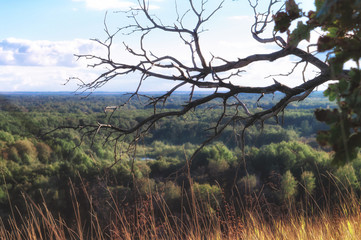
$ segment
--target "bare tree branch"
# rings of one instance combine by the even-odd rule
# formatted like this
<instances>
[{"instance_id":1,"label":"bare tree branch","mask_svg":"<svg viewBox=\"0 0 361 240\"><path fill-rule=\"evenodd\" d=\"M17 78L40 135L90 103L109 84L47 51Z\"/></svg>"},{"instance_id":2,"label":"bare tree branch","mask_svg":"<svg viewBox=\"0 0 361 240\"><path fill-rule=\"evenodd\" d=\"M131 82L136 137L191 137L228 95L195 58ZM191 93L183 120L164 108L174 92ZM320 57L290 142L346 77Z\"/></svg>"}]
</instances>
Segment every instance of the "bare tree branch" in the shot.
<instances>
[{"instance_id":1,"label":"bare tree branch","mask_svg":"<svg viewBox=\"0 0 361 240\"><path fill-rule=\"evenodd\" d=\"M270 0L268 8L263 12L258 12L258 1L249 3L254 12L255 21L251 28L251 34L256 41L266 44L273 44L279 49L270 53L256 54L234 60L230 60L220 56L213 56L209 63L203 53L201 35L205 23L209 22L222 8L225 2L220 0L213 10L209 8L206 15L207 1L200 1L200 7L195 4L196 0L188 0L188 9L181 13L175 4L175 21L173 25L165 25L159 17L152 15L148 1L144 0L138 0L138 7L126 12L133 23L119 28L114 34L110 33L105 20L105 30L107 37L106 41L94 40L106 49L107 53L105 57L89 54L76 56L79 58L94 61L89 67L107 69L95 79L87 83L79 78L79 91L92 91L101 87L109 81L121 78L130 74L138 74L139 78L137 89L130 95L129 100L140 93L144 81L149 78L172 82L176 84L163 94L155 97L145 95L149 99L148 104L154 107L154 113L129 128L124 128L108 123L101 123L78 126L67 126L63 128L73 128L79 130L87 129L85 135L95 135L101 130L109 130L109 140L112 135L117 142L127 135L132 135L134 144L157 122L164 118L183 115L196 108L217 99L222 101L222 113L218 118L215 125L209 128L214 130L214 134L204 142L207 143L219 135L228 126L232 124L241 124L244 130L241 136L247 128L258 122L262 122L279 114L292 102L303 100L318 86L331 79L331 70L327 64L309 52L297 47L292 47L280 36L273 32L270 36L265 37L266 29L273 21L272 16L283 7L279 0ZM289 87L276 81L271 85L261 87L241 86L231 81L246 70L247 66L260 62L271 62L285 58L290 56L296 57L307 66L312 66L318 69L318 76L311 79L305 79L303 70L303 83L295 87ZM184 60L170 54L157 56L155 51L147 49L145 41L155 31L176 35L187 47L188 60ZM130 35L140 32L139 47L138 51L124 42L125 49L136 61L116 61L112 60L114 37L121 33ZM275 105L268 109L249 109L241 100L241 94L260 94L259 102L265 94L274 94L276 91L285 94ZM185 86L190 86L189 99L179 109L170 111L158 110L159 104L164 105L174 92ZM198 88L210 89L214 92L197 99L193 99L194 91ZM188 16L196 19L191 27L186 27L185 20ZM228 115L230 109L234 109L231 115ZM290 73L295 70L291 68Z\"/></svg>"}]
</instances>

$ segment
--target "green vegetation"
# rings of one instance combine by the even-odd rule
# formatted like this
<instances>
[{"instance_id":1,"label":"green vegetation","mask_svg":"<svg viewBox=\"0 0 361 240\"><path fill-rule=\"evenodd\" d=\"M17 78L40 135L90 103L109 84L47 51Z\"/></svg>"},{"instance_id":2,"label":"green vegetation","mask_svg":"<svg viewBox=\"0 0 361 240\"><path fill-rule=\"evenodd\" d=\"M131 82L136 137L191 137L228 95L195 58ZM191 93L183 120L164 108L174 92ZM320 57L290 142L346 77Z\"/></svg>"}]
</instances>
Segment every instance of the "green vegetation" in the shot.
<instances>
[{"instance_id":1,"label":"green vegetation","mask_svg":"<svg viewBox=\"0 0 361 240\"><path fill-rule=\"evenodd\" d=\"M79 122L107 121L110 113L104 113L104 106L118 105L122 95L92 95L84 100L76 96L48 95L1 95L2 103L0 111L0 166L1 170L0 191L0 213L4 228L15 232L30 231L29 222L19 219L19 213L26 213L33 224L42 225L39 230L44 234L49 231L61 231L56 234L75 237L76 223L85 224L77 230L77 234L99 234L99 239L114 233L116 227L120 234L128 234L130 239L138 238L131 223L142 224L142 234L161 234L159 228L164 227L163 233L183 237L189 227L189 233L201 239L200 229L213 229L221 232L209 232L212 236L228 234L229 239L235 236L266 233L247 233L246 226L257 225L260 231L268 231L272 227L286 228L284 216L294 213L294 221L301 224L305 216L323 217L331 208L342 208L351 196L353 201L352 209L358 209L358 196L361 192L361 157L346 165L339 167L332 164L332 152L327 148L322 148L315 143L316 131L326 130L327 126L313 119L313 109L318 103L324 104L323 96L316 92L309 100L299 105L294 105L286 110L282 126L274 120L266 121L263 129L258 126L250 127L246 133L246 170L242 161L236 130L229 127L211 144L207 145L189 162L191 156L202 141L206 140L209 132L203 130L214 124L220 109L199 109L184 116L160 121L137 146L135 154L127 150L130 146L126 138L123 142L105 141L106 135L100 132L92 138L82 136L82 132L69 129L58 130L49 134L42 134L61 125L75 125ZM136 101L114 113L113 121L130 126L137 123L151 110ZM185 95L176 95L168 109L175 108ZM171 226L179 226L181 232L174 233ZM122 225L109 227L112 221L117 221ZM260 104L267 104L272 98L264 98ZM251 106L254 98L244 100ZM54 221L43 227L44 221ZM59 213L62 220L56 220Z\"/></svg>"},{"instance_id":2,"label":"green vegetation","mask_svg":"<svg viewBox=\"0 0 361 240\"><path fill-rule=\"evenodd\" d=\"M303 13L296 1L290 0L285 2L286 8L274 15L275 25L274 31L284 32L288 31L289 43L290 47L296 47L301 40L310 40L310 34L313 29L320 29L324 32L319 37L316 45L318 53L326 53L331 75L331 79L338 79L335 83L329 84L328 88L325 93L329 100L337 103L338 109L322 109L315 112L316 117L319 121L327 123L330 127L328 130L320 131L318 135L318 142L322 145L329 145L334 151L334 162L338 164L343 164L357 158L361 144L361 113L360 108L361 100L360 96L361 92L361 85L360 81L361 75L360 63L361 53L361 30L360 26L361 18L361 2L356 0L315 0L315 11L311 10L307 13ZM297 21L297 27L291 31L290 26L293 21ZM307 18L307 22L303 21Z\"/></svg>"}]
</instances>

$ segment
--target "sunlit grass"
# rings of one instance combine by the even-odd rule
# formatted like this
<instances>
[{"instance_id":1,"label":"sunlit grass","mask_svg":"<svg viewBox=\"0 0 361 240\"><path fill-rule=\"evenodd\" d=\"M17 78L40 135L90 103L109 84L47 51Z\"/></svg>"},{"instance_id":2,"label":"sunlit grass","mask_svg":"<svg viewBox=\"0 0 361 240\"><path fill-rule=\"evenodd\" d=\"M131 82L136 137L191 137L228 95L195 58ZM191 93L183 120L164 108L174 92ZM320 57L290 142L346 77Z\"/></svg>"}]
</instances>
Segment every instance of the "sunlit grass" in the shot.
<instances>
[{"instance_id":1,"label":"sunlit grass","mask_svg":"<svg viewBox=\"0 0 361 240\"><path fill-rule=\"evenodd\" d=\"M73 194L73 201L74 221L69 223L64 220L60 215L56 215L50 212L45 203L41 204L34 203L31 199L24 197L24 201L26 201L27 211L20 213L14 207L14 214L9 219L0 221L0 239L55 239L130 239L187 239L191 240L202 239L298 239L360 239L361 227L361 215L360 200L351 192L347 192L340 200L340 204L331 209L317 210L315 214L309 214L303 205L290 204L287 206L288 210L283 213L271 214L266 215L259 207L251 207L244 206L240 208L237 204L225 203L222 208L215 209L210 206L210 202L203 202L196 199L194 195L184 196L187 200L181 208L181 213L173 213L160 194L153 194L139 200L129 209L119 208L114 199L111 205L111 213L107 224L101 223L95 210L91 208L87 218L80 215L79 204ZM87 196L90 206L92 200L91 196ZM157 215L153 209L158 209Z\"/></svg>"},{"instance_id":2,"label":"sunlit grass","mask_svg":"<svg viewBox=\"0 0 361 240\"><path fill-rule=\"evenodd\" d=\"M301 216L294 216L290 218L285 217L279 220L266 224L253 218L249 218L250 221L246 224L244 233L242 237L246 239L312 239L360 239L360 237L357 233L361 231L360 221L361 219L360 215L351 217L335 216L322 217L314 219L310 218L305 218Z\"/></svg>"}]
</instances>

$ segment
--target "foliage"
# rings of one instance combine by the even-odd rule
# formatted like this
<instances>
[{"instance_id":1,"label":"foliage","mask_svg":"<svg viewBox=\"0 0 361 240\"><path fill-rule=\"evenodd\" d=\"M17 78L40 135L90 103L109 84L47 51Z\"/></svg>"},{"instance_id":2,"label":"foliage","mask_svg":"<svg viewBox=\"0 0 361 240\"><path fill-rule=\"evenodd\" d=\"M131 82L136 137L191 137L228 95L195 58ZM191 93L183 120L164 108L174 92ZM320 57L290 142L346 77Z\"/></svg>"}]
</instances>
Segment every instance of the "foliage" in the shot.
<instances>
[{"instance_id":1,"label":"foliage","mask_svg":"<svg viewBox=\"0 0 361 240\"><path fill-rule=\"evenodd\" d=\"M208 147L203 148L193 161L193 163L192 167L197 168L201 166L208 166L210 169L220 167L220 171L224 171L228 168L229 164L233 163L235 160L235 158L233 154L224 144L220 143L216 143Z\"/></svg>"},{"instance_id":2,"label":"foliage","mask_svg":"<svg viewBox=\"0 0 361 240\"><path fill-rule=\"evenodd\" d=\"M19 126L24 118L32 122L32 126L39 126L43 129L51 129L55 126L80 119L87 121L106 117L98 103L113 105L117 99L111 95L107 96L94 96L86 100L80 100L76 97L53 96L51 100L47 97L20 96L10 96L14 103L21 105L24 109L17 116L0 110L0 114L8 118L0 118L0 126L4 127L1 133L0 165L3 177L1 181L0 204L2 208L1 217L9 216L10 211L7 193L20 212L27 210L21 198L24 192L36 202L47 201L50 212L59 212L66 221L73 221L72 202L69 192L69 180L73 184L76 197L81 204L81 211L89 212L91 207L104 210L98 217L106 218L109 211L110 194L121 202L120 206L128 210L139 196L143 199L154 198L157 194L166 201L167 207L177 215L182 211L180 205L191 200L191 186L187 170L187 161L197 148L197 144L207 133L196 127L214 122L221 109L197 110L186 116L190 121L187 126L192 126L193 135L189 135L180 128L171 130L172 136L165 134L168 128L182 123L182 118L171 118L159 123L136 149L135 156L125 152L129 148L128 139L118 145L116 159L112 142L106 143L100 141L102 133L93 139L84 137L78 132L69 129L55 132L42 138L37 136L38 129L32 132L19 132ZM308 204L323 206L327 200L322 192L322 186L328 186L334 182L323 177L331 173L343 181L342 175L353 176L352 185L346 185L356 192L361 191L360 187L357 183L361 180L361 163L358 159L353 162L353 170L338 170L330 164L329 153L317 146L313 148L305 143L314 141L312 134L326 127L313 119L312 112L317 103L327 104L320 94L315 94L310 100L298 105L292 105L285 113L282 129L275 120L266 121L263 130L257 126L248 128L246 139L249 144L246 148L247 172L243 169L241 158L242 153L234 139L235 134L234 129L229 128L213 143L204 147L194 158L189 170L190 177L195 183L193 187L196 199L210 213L214 214L237 193L241 195L239 201L243 201L245 205L254 203L254 196L259 196L261 203L267 202L275 208L282 207L284 202L279 200L283 188L282 177L289 171L295 180L307 188L317 202ZM135 104L129 109L116 114L120 124L131 124L128 120L144 116L150 110ZM86 189L92 196L92 205L87 204L83 193ZM53 108L61 109L61 116L49 111ZM302 194L292 196L295 201L303 201ZM330 190L331 198L338 192L336 187ZM172 107L176 107L184 96L179 95L179 102L174 101ZM262 103L266 104L273 99L265 97ZM79 110L84 108L87 112L86 116ZM156 215L162 210L154 209ZM255 99L244 99L250 103ZM9 118L13 124L8 124ZM297 190L303 191L301 186Z\"/></svg>"},{"instance_id":3,"label":"foliage","mask_svg":"<svg viewBox=\"0 0 361 240\"><path fill-rule=\"evenodd\" d=\"M223 209L219 207L214 211L197 202L193 202L193 211L187 211L186 203L180 203L179 207L183 210L179 214L171 211L168 205L161 196L156 194L153 198L137 201L131 206L111 208L103 226L101 216L105 209L90 208L89 212L83 211L81 203L75 197L73 201L75 219L71 224L67 224L62 217L49 211L49 205L45 203L37 204L32 199L25 197L23 201L27 207L24 212L15 212L10 217L8 223L1 217L0 226L0 238L9 240L38 239L70 240L83 239L95 240L104 239L221 239L310 239L314 240L331 239L358 239L360 230L361 212L359 199L355 195L349 194L341 196L338 200L342 202L341 206L336 206L332 210L316 208L317 213L311 217L303 210L299 211L294 204L290 213L271 212L271 204L259 202L256 198L256 207L247 205L240 207L241 202L229 201ZM93 195L86 194L85 205L95 205ZM108 205L117 206L122 205L113 194ZM160 210L160 218L155 214ZM204 202L209 206L209 202Z\"/></svg>"},{"instance_id":4,"label":"foliage","mask_svg":"<svg viewBox=\"0 0 361 240\"><path fill-rule=\"evenodd\" d=\"M316 11L310 11L306 14L299 14L300 10L293 0L288 0L286 10L278 13L275 17L275 30L283 32L288 31L292 21L301 17L304 15L308 18L307 25L300 21L295 29L289 35L291 45L296 47L300 40L309 38L311 29L320 28L325 34L319 37L317 44L318 51L327 53L328 59L332 73L333 79L337 79L337 82L329 85L328 89L323 93L328 96L330 101L337 101L338 109L331 110L327 109L317 110L315 114L318 120L326 123L330 126L329 130L320 131L318 135L318 141L322 146L329 145L335 151L334 160L335 164L344 164L356 158L361 146L361 83L360 85L361 74L359 62L361 57L361 30L360 26L361 18L361 2L357 0L315 0ZM354 62L354 66L349 70L345 69L350 62Z\"/></svg>"},{"instance_id":5,"label":"foliage","mask_svg":"<svg viewBox=\"0 0 361 240\"><path fill-rule=\"evenodd\" d=\"M312 194L314 191L316 187L316 183L315 178L313 172L308 171L304 171L301 176L301 183L306 191L307 191L307 194Z\"/></svg>"},{"instance_id":6,"label":"foliage","mask_svg":"<svg viewBox=\"0 0 361 240\"><path fill-rule=\"evenodd\" d=\"M80 88L93 90L114 77L138 71L142 76L139 86L148 77L156 77L179 82L171 91L143 97L136 92L130 97L112 96L81 100L62 96L56 99L52 96L6 96L1 99L0 120L1 171L0 192L1 216L9 216L13 206L20 212L27 210L34 219L23 224L37 223L31 230L40 228L34 209L43 217L49 217L52 232L59 223L59 231L68 228L64 222L77 223L79 237L83 235L80 213L89 214L92 221L114 209L116 221L105 225L110 234L127 233L130 238L140 239L150 232L153 237L164 233L174 232L170 225L158 225L162 220L169 221L191 233L190 237L206 238L198 230L206 226L210 233L221 232L215 238L226 236L230 239L243 238L249 229L243 227L257 224L252 215L237 216L237 210L264 208L268 211L284 207L284 202L296 202L303 206L303 199L298 197L298 182L314 200L306 203L305 215L326 205L328 210L344 198L332 199L340 193L360 194L361 167L359 149L361 145L361 73L359 63L361 55L360 39L361 5L360 0L316 0L316 10L304 14L295 0L287 0L284 9L274 14L275 30L273 38L261 38L272 11L270 7L278 1L271 1L269 11L256 15L251 34L260 42L276 42L282 49L269 54L256 54L232 62L216 56L207 61L201 50L199 36L204 31L199 28L221 8L222 3L207 17L203 8L208 1L202 1L200 13L193 5L189 11L199 20L194 29L183 28L183 16L174 26L164 26L159 18L153 18L144 2L129 16L136 24L119 29L118 33L131 28L135 32L145 32L141 39L140 54L125 44L128 53L141 59L141 64L115 63L110 58L111 44L114 36L106 29L109 39L101 44L109 50L108 59L90 55L78 56L100 60L99 66L106 66L106 72L90 84L83 83ZM263 88L235 86L229 79L240 74L243 67L258 61L274 61L292 55L296 56L319 69L320 75L294 88L278 83ZM190 48L190 66L171 56L159 57L143 47L143 40L155 29L176 33ZM314 124L310 118L310 111L315 103L303 108L295 103L307 96L317 86L331 78L338 80L323 93L332 101L336 101L338 109L324 109L315 111L316 118L331 127ZM317 50L328 55L328 66L310 53L298 48L301 41L310 39L311 31L320 27L324 35L318 38ZM355 159L353 163L338 167L330 164L329 149L313 148L303 142L313 141L312 133L320 130L317 138L322 147L330 146L334 152L334 162L341 165ZM45 201L52 207L44 212L37 206L22 202L23 193L37 203ZM218 137L219 142L204 147L191 159L197 144ZM188 96L173 95L174 91L186 84L192 86L192 91ZM39 134L60 125L69 126L66 130L45 135ZM278 115L288 106L290 110L282 119L286 129L274 125L279 123ZM213 89L213 93L197 94L193 91L197 87ZM143 13L150 22L149 26L142 25L136 18ZM345 226L349 235L354 236L354 227L347 218ZM109 113L106 106L121 106L121 111ZM251 142L248 147L240 149L236 140ZM308 236L303 227L291 237ZM281 232L286 228L277 222L271 227ZM249 130L242 139L239 135L239 126ZM166 215L155 216L170 211L178 211L170 218ZM59 222L52 217L51 212L61 213ZM355 204L360 215L358 199L348 196ZM287 42L282 39L276 32L288 34ZM253 238L260 238L259 228L255 228ZM174 75L166 75L164 69L174 69ZM100 220L89 227L102 228ZM350 60L357 67L345 69ZM100 126L111 130L105 133L100 131ZM13 229L20 233L23 229L13 225ZM305 220L301 218L295 222L305 225ZM99 137L107 140L101 145L98 141ZM167 201L156 205L158 198ZM73 236L76 232L70 229L67 234ZM140 101L132 101L133 96L138 96ZM135 148L132 142L143 143ZM348 209L339 208L350 216ZM181 239L185 235L179 234L174 238ZM236 191L244 195L235 198ZM132 155L125 150L134 150ZM247 98L243 93L251 93ZM267 95L273 93L275 99ZM184 224L183 219L191 220Z\"/></svg>"},{"instance_id":7,"label":"foliage","mask_svg":"<svg viewBox=\"0 0 361 240\"><path fill-rule=\"evenodd\" d=\"M177 185L174 182L168 181L164 183L164 199L168 202L181 199L182 192L181 187Z\"/></svg>"},{"instance_id":8,"label":"foliage","mask_svg":"<svg viewBox=\"0 0 361 240\"><path fill-rule=\"evenodd\" d=\"M351 186L356 189L359 187L359 182L356 176L355 171L352 165L350 164L348 164L341 167L336 171L335 175L337 179L337 180L343 188L347 188Z\"/></svg>"},{"instance_id":9,"label":"foliage","mask_svg":"<svg viewBox=\"0 0 361 240\"><path fill-rule=\"evenodd\" d=\"M212 208L216 208L220 203L222 196L222 192L218 185L211 185L207 183L205 184L194 183L194 193L198 200L199 201L205 203L210 203L210 204Z\"/></svg>"},{"instance_id":10,"label":"foliage","mask_svg":"<svg viewBox=\"0 0 361 240\"><path fill-rule=\"evenodd\" d=\"M290 200L296 196L297 192L297 184L298 184L296 180L290 171L288 169L282 177L281 184L281 198L285 200Z\"/></svg>"},{"instance_id":11,"label":"foliage","mask_svg":"<svg viewBox=\"0 0 361 240\"><path fill-rule=\"evenodd\" d=\"M299 142L293 141L288 142L274 143L267 145L263 146L259 149L251 148L249 155L250 155L249 168L254 172L260 175L264 180L268 177L271 172L275 172L283 174L290 169L293 173L297 173L297 177L300 177L302 169L305 171L316 171L315 167L317 166L327 165L328 157L324 152L318 151L305 144Z\"/></svg>"},{"instance_id":12,"label":"foliage","mask_svg":"<svg viewBox=\"0 0 361 240\"><path fill-rule=\"evenodd\" d=\"M248 175L244 176L240 179L238 181L238 188L246 193L250 193L254 190L256 189L257 185L257 178L255 174L251 174L253 175Z\"/></svg>"}]
</instances>

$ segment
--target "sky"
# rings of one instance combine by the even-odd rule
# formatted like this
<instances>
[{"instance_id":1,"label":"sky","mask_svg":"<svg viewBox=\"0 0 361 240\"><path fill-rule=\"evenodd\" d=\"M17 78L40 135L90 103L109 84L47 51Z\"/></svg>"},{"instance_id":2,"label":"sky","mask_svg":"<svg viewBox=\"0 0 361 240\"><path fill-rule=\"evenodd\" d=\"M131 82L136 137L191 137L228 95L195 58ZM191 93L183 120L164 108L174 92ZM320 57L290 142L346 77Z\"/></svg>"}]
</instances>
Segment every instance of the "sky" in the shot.
<instances>
[{"instance_id":1,"label":"sky","mask_svg":"<svg viewBox=\"0 0 361 240\"><path fill-rule=\"evenodd\" d=\"M87 82L93 80L101 73L103 69L94 69L87 67L89 62L78 60L73 54L89 54L102 55L106 52L103 47L90 39L106 39L104 28L105 14L108 28L112 32L130 23L124 12L137 5L137 0L0 0L0 92L23 91L75 91L78 86L76 81L71 81L64 85L69 77L77 77ZM225 0L223 7L212 19L207 26L207 31L202 34L200 39L203 51L209 60L212 55L232 60L245 57L252 54L271 52L278 49L276 45L259 44L251 37L250 28L253 22L253 12L246 0ZM273 83L272 78L264 78L270 75L280 73L287 73L292 67L291 63L297 60L290 57L271 63L262 63L251 65L241 78L234 80L235 84L247 86L265 86ZM173 54L183 61L190 61L189 56L185 53L184 46L175 36L159 33L148 36L146 47L159 54ZM171 23L175 18L175 0L149 0L151 13L158 16L164 23ZM114 44L113 55L115 60L132 61L125 53L124 42L137 49L140 35L118 35ZM114 79L98 90L117 92L134 91L137 86L138 75L130 75L119 79ZM142 91L164 91L175 83L150 79L143 84ZM302 83L298 73L298 77L276 79L287 85L292 86ZM179 12L184 12L190 7L187 0L177 0L177 8ZM300 3L301 7L308 9L313 7L312 0L305 0ZM213 8L221 1L217 0L210 0L206 10ZM261 11L264 3L269 1L261 0L260 5ZM309 76L316 74L311 68ZM268 34L273 29L269 27ZM192 23L191 19L185 22Z\"/></svg>"}]
</instances>

